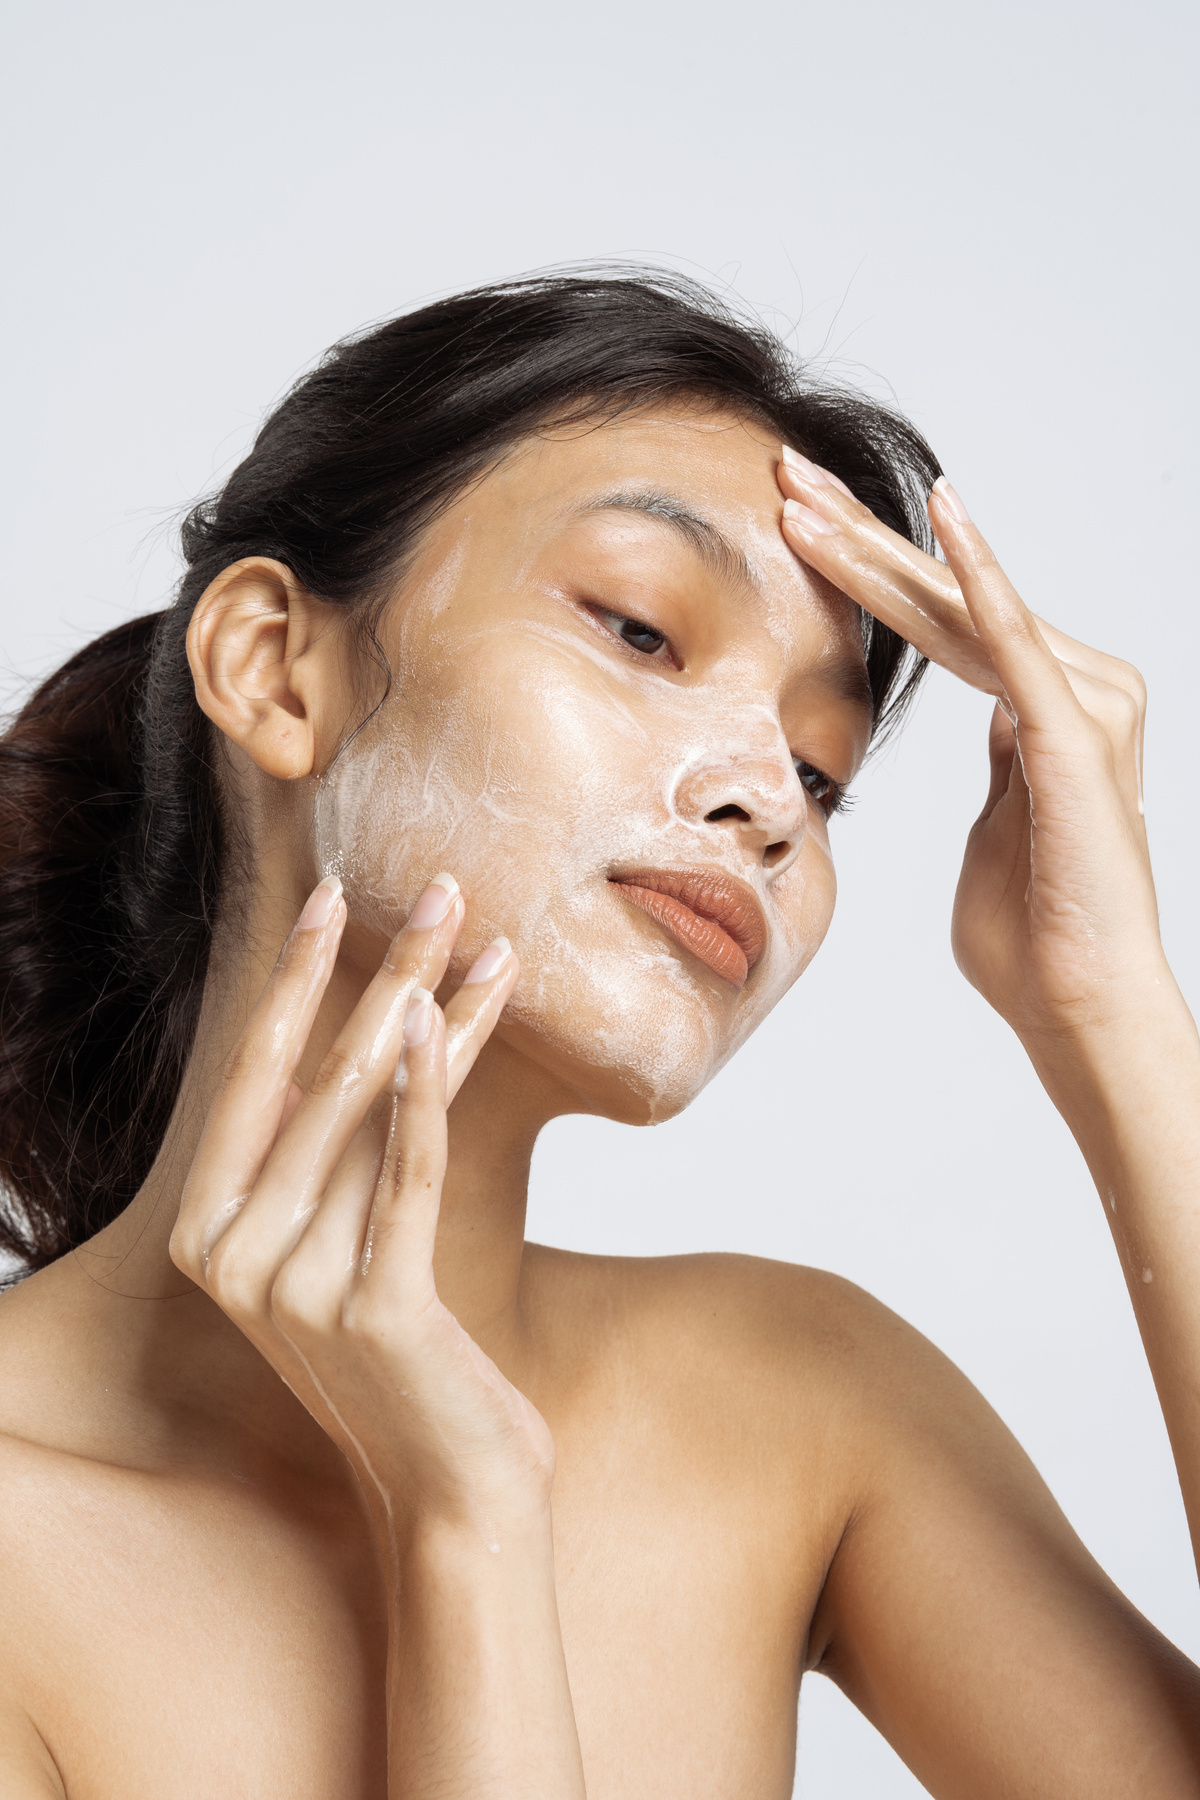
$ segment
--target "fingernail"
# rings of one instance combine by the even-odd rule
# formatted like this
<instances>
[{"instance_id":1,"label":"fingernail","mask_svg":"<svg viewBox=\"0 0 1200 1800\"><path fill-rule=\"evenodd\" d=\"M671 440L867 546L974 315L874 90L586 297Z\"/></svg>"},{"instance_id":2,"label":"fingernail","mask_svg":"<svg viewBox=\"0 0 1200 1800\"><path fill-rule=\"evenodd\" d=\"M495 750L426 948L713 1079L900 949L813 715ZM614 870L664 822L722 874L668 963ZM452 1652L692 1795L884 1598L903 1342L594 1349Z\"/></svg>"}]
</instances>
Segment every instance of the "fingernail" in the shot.
<instances>
[{"instance_id":1,"label":"fingernail","mask_svg":"<svg viewBox=\"0 0 1200 1800\"><path fill-rule=\"evenodd\" d=\"M813 485L821 486L830 484L832 478L819 466L784 443L781 448L782 459L787 466L802 478Z\"/></svg>"},{"instance_id":2,"label":"fingernail","mask_svg":"<svg viewBox=\"0 0 1200 1800\"><path fill-rule=\"evenodd\" d=\"M812 509L790 498L784 501L784 519L807 534L815 536L836 534L838 528Z\"/></svg>"},{"instance_id":3,"label":"fingernail","mask_svg":"<svg viewBox=\"0 0 1200 1800\"><path fill-rule=\"evenodd\" d=\"M433 878L418 900L408 921L409 929L429 929L440 923L446 915L460 888L453 875L443 872Z\"/></svg>"},{"instance_id":4,"label":"fingernail","mask_svg":"<svg viewBox=\"0 0 1200 1800\"><path fill-rule=\"evenodd\" d=\"M936 495L950 517L961 523L971 523L970 515L960 497L944 476L939 476L932 487L932 495Z\"/></svg>"},{"instance_id":5,"label":"fingernail","mask_svg":"<svg viewBox=\"0 0 1200 1800\"><path fill-rule=\"evenodd\" d=\"M422 1045L428 1037L431 1025L434 1001L433 993L421 987L415 987L410 994L403 1030L403 1046L405 1050Z\"/></svg>"},{"instance_id":6,"label":"fingernail","mask_svg":"<svg viewBox=\"0 0 1200 1800\"><path fill-rule=\"evenodd\" d=\"M828 483L853 500L857 498L852 489L839 477L828 471L822 471Z\"/></svg>"},{"instance_id":7,"label":"fingernail","mask_svg":"<svg viewBox=\"0 0 1200 1800\"><path fill-rule=\"evenodd\" d=\"M499 937L479 954L463 979L463 985L482 983L492 979L500 970L508 960L512 953L512 947L507 937Z\"/></svg>"},{"instance_id":8,"label":"fingernail","mask_svg":"<svg viewBox=\"0 0 1200 1800\"><path fill-rule=\"evenodd\" d=\"M318 929L327 924L342 893L342 881L331 874L322 880L309 897L298 919L296 928L304 930Z\"/></svg>"}]
</instances>

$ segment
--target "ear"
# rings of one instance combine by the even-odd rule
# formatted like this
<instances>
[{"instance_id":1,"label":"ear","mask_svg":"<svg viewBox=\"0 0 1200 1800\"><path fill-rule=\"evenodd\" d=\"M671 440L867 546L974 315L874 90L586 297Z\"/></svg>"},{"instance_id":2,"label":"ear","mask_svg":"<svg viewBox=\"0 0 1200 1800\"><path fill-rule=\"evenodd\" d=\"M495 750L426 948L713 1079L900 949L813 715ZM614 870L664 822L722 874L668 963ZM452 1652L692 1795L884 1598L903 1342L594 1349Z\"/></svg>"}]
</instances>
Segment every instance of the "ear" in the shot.
<instances>
[{"instance_id":1,"label":"ear","mask_svg":"<svg viewBox=\"0 0 1200 1800\"><path fill-rule=\"evenodd\" d=\"M282 562L255 556L230 565L209 585L194 609L187 635L187 651L199 704L208 717L266 773L287 781L308 775L323 763L323 724L335 714L342 684L338 652L338 609L309 595Z\"/></svg>"}]
</instances>

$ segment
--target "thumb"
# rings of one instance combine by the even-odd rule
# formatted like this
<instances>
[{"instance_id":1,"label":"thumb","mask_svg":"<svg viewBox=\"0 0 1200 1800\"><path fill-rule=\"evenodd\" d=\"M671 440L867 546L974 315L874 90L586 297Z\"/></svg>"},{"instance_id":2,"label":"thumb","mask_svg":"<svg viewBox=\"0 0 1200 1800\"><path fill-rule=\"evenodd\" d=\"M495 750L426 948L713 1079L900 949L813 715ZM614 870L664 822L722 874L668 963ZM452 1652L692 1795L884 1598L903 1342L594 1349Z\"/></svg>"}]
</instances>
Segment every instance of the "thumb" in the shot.
<instances>
[{"instance_id":1,"label":"thumb","mask_svg":"<svg viewBox=\"0 0 1200 1800\"><path fill-rule=\"evenodd\" d=\"M990 726L988 744L990 768L990 782L988 794L978 822L982 823L988 819L998 803L1008 793L1012 779L1014 763L1017 757L1017 739L1011 719L1001 705L997 704L994 708Z\"/></svg>"}]
</instances>

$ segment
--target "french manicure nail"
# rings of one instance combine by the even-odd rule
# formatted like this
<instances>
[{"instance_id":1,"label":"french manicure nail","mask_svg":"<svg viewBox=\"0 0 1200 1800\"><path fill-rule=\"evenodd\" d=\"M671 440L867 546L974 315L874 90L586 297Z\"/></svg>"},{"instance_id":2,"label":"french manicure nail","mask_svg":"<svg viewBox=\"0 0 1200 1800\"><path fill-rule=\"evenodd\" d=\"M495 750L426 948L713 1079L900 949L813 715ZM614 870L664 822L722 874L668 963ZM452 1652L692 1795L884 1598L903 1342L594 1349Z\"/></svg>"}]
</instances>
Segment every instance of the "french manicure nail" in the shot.
<instances>
[{"instance_id":1,"label":"french manicure nail","mask_svg":"<svg viewBox=\"0 0 1200 1800\"><path fill-rule=\"evenodd\" d=\"M936 495L950 517L960 523L966 524L971 522L970 516L961 498L944 476L939 476L932 487L932 494Z\"/></svg>"},{"instance_id":2,"label":"french manicure nail","mask_svg":"<svg viewBox=\"0 0 1200 1800\"><path fill-rule=\"evenodd\" d=\"M297 929L305 930L318 929L327 924L342 893L342 883L338 877L331 875L321 881L309 897L297 921Z\"/></svg>"},{"instance_id":3,"label":"french manicure nail","mask_svg":"<svg viewBox=\"0 0 1200 1800\"><path fill-rule=\"evenodd\" d=\"M784 501L783 513L785 520L809 536L836 535L838 528L814 510L790 498Z\"/></svg>"},{"instance_id":4,"label":"french manicure nail","mask_svg":"<svg viewBox=\"0 0 1200 1800\"><path fill-rule=\"evenodd\" d=\"M508 960L512 953L512 946L506 937L499 937L479 954L463 979L462 985L483 983L493 978Z\"/></svg>"},{"instance_id":5,"label":"french manicure nail","mask_svg":"<svg viewBox=\"0 0 1200 1800\"><path fill-rule=\"evenodd\" d=\"M411 992L406 1011L403 1032L403 1046L405 1050L423 1045L428 1038L431 1024L434 1001L433 993L421 987L415 987Z\"/></svg>"},{"instance_id":6,"label":"french manicure nail","mask_svg":"<svg viewBox=\"0 0 1200 1800\"><path fill-rule=\"evenodd\" d=\"M418 900L408 921L409 929L431 929L443 920L460 889L453 875L443 872L435 875Z\"/></svg>"},{"instance_id":7,"label":"french manicure nail","mask_svg":"<svg viewBox=\"0 0 1200 1800\"><path fill-rule=\"evenodd\" d=\"M819 486L830 485L831 477L822 469L805 456L785 444L781 448L782 460L789 469L812 485Z\"/></svg>"}]
</instances>

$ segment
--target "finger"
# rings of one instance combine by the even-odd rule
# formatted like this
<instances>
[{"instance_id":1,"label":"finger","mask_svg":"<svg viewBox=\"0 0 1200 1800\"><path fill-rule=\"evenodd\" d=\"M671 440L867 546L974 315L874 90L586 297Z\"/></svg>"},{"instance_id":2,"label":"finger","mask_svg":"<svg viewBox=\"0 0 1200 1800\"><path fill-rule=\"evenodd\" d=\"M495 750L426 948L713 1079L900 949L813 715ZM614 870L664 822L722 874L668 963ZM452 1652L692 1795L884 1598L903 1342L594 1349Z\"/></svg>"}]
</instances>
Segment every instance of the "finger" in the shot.
<instances>
[{"instance_id":1,"label":"finger","mask_svg":"<svg viewBox=\"0 0 1200 1800\"><path fill-rule=\"evenodd\" d=\"M780 463L779 482L786 496L782 524L783 536L795 553L848 596L901 635L920 652L983 691L997 692L997 679L952 572L878 519L812 463L800 469L792 452L792 461Z\"/></svg>"},{"instance_id":2,"label":"finger","mask_svg":"<svg viewBox=\"0 0 1200 1800\"><path fill-rule=\"evenodd\" d=\"M835 474L802 455L786 443L781 448L781 460L784 471L803 480L812 480L819 484L830 484L852 500L857 498L850 487Z\"/></svg>"},{"instance_id":3,"label":"finger","mask_svg":"<svg viewBox=\"0 0 1200 1800\"><path fill-rule=\"evenodd\" d=\"M396 1077L397 1090L388 1139L375 1192L360 1269L363 1284L388 1297L388 1303L411 1308L434 1298L433 1257L447 1155L445 1018L429 990L416 989L411 996L405 1020L401 1058Z\"/></svg>"},{"instance_id":4,"label":"finger","mask_svg":"<svg viewBox=\"0 0 1200 1800\"><path fill-rule=\"evenodd\" d=\"M1072 691L1088 716L1101 726L1109 746L1113 771L1121 791L1132 813L1144 817L1142 789L1142 767L1145 715L1144 707L1126 686L1118 686L1108 680L1099 680L1071 666L1065 666Z\"/></svg>"},{"instance_id":5,"label":"finger","mask_svg":"<svg viewBox=\"0 0 1200 1800\"><path fill-rule=\"evenodd\" d=\"M1064 667L1047 644L1037 622L999 566L991 550L969 516L962 501L944 477L938 477L928 505L933 528L961 592L977 633L1021 727L1061 729L1064 723L1085 717Z\"/></svg>"},{"instance_id":6,"label":"finger","mask_svg":"<svg viewBox=\"0 0 1200 1800\"><path fill-rule=\"evenodd\" d=\"M989 791L980 818L986 821L1000 800L1009 791L1017 749L1016 734L1009 716L998 703L993 712L989 734L989 755L990 777Z\"/></svg>"},{"instance_id":7,"label":"finger","mask_svg":"<svg viewBox=\"0 0 1200 1800\"><path fill-rule=\"evenodd\" d=\"M465 912L455 878L443 873L428 884L405 927L393 941L381 967L323 1059L307 1091L267 1159L247 1205L238 1220L239 1260L272 1273L298 1240L316 1204L328 1186L338 1162L375 1101L394 1077L410 995L417 986L433 989L444 977Z\"/></svg>"},{"instance_id":8,"label":"finger","mask_svg":"<svg viewBox=\"0 0 1200 1800\"><path fill-rule=\"evenodd\" d=\"M206 1254L215 1235L237 1214L269 1154L288 1111L294 1073L333 968L346 914L338 878L329 876L315 888L284 945L263 993L225 1064L220 1089L208 1113L183 1194L170 1245L172 1259L194 1280L204 1281Z\"/></svg>"},{"instance_id":9,"label":"finger","mask_svg":"<svg viewBox=\"0 0 1200 1800\"><path fill-rule=\"evenodd\" d=\"M519 976L519 962L508 940L500 937L482 951L464 977L458 990L445 1009L447 1077L447 1106L453 1100L492 1032Z\"/></svg>"},{"instance_id":10,"label":"finger","mask_svg":"<svg viewBox=\"0 0 1200 1800\"><path fill-rule=\"evenodd\" d=\"M784 515L784 535L796 553L923 653L984 691L997 692L997 683L954 574L878 521L837 478L785 447L780 468L780 487L789 498ZM1145 687L1139 672L1129 664L1083 644L1033 614L1047 646L1064 664L1126 689L1145 711Z\"/></svg>"},{"instance_id":11,"label":"finger","mask_svg":"<svg viewBox=\"0 0 1200 1800\"><path fill-rule=\"evenodd\" d=\"M315 1207L293 1250L283 1261L270 1287L270 1310L274 1322L293 1342L307 1330L328 1331L338 1322L347 1288L359 1271L373 1199L381 1168L392 1107L389 1095L385 1116L377 1119L383 1098L347 1147L321 1200Z\"/></svg>"},{"instance_id":12,"label":"finger","mask_svg":"<svg viewBox=\"0 0 1200 1800\"><path fill-rule=\"evenodd\" d=\"M303 1097L303 1090L297 1082L293 1080L290 1084L283 1110L281 1115L279 1129L283 1128L289 1121Z\"/></svg>"}]
</instances>

